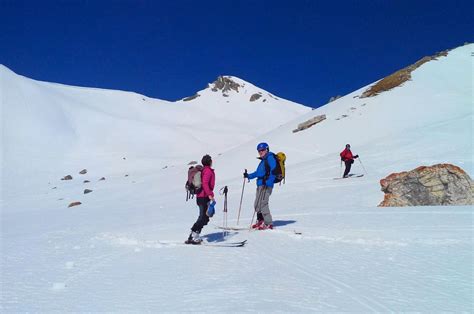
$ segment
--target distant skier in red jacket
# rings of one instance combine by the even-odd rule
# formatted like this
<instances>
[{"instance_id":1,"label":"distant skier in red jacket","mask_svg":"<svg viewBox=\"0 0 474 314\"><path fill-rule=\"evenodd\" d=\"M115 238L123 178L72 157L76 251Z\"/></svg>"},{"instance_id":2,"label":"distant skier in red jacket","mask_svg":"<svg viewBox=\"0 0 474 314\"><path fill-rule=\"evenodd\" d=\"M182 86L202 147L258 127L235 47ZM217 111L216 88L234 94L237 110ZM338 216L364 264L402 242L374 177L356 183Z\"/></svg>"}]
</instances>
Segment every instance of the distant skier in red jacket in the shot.
<instances>
[{"instance_id":1,"label":"distant skier in red jacket","mask_svg":"<svg viewBox=\"0 0 474 314\"><path fill-rule=\"evenodd\" d=\"M340 153L341 161L344 161L345 163L345 170L343 176L343 178L347 178L351 168L352 163L354 163L354 159L358 158L360 156L356 155L354 156L351 151L350 148L350 144L346 144L346 146L344 150Z\"/></svg>"}]
</instances>

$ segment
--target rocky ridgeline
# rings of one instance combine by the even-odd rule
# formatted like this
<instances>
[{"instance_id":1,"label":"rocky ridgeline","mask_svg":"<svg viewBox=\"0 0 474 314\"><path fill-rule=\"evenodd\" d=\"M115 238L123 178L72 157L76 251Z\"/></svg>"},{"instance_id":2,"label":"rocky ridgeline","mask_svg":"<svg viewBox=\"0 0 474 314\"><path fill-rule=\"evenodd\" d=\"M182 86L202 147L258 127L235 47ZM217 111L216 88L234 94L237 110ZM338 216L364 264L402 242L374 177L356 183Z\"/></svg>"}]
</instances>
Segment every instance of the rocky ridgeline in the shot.
<instances>
[{"instance_id":1,"label":"rocky ridgeline","mask_svg":"<svg viewBox=\"0 0 474 314\"><path fill-rule=\"evenodd\" d=\"M415 63L395 72L379 81L363 92L360 98L372 97L376 96L381 93L392 89L401 85L407 81L411 80L411 73L424 64L433 60L437 60L441 57L447 57L449 50L445 50L436 54L432 56L426 56L416 62Z\"/></svg>"},{"instance_id":2,"label":"rocky ridgeline","mask_svg":"<svg viewBox=\"0 0 474 314\"><path fill-rule=\"evenodd\" d=\"M417 206L440 205L473 205L474 184L468 174L458 167L450 164L438 164L430 167L422 166L408 172L394 173L381 180L380 183L385 196L383 201L377 206L388 207Z\"/></svg>"}]
</instances>

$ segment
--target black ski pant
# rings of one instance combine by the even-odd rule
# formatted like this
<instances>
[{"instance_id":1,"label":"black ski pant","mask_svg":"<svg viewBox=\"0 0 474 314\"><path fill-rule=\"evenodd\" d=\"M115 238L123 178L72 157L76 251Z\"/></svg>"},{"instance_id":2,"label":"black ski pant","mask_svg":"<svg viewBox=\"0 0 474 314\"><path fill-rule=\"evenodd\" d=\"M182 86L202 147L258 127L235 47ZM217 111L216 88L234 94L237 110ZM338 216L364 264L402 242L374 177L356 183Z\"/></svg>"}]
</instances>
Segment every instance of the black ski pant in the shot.
<instances>
[{"instance_id":1,"label":"black ski pant","mask_svg":"<svg viewBox=\"0 0 474 314\"><path fill-rule=\"evenodd\" d=\"M199 197L195 199L199 208L199 216L197 220L192 227L191 230L195 232L200 233L203 227L208 224L209 220L209 218L206 213L209 205L210 201L208 197L202 198Z\"/></svg>"},{"instance_id":2,"label":"black ski pant","mask_svg":"<svg viewBox=\"0 0 474 314\"><path fill-rule=\"evenodd\" d=\"M346 160L345 163L345 170L343 176L344 177L345 177L349 174L351 167L351 166L354 161L355 160L349 159L351 160Z\"/></svg>"}]
</instances>

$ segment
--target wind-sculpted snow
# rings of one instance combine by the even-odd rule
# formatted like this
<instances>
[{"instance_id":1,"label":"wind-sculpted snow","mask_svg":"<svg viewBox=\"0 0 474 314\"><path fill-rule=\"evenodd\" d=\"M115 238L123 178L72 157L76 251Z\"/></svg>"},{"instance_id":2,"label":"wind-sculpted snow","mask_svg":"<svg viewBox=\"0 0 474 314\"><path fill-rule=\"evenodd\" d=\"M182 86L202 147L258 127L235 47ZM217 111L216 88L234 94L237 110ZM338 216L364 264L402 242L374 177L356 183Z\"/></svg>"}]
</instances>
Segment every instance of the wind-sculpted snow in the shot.
<instances>
[{"instance_id":1,"label":"wind-sculpted snow","mask_svg":"<svg viewBox=\"0 0 474 314\"><path fill-rule=\"evenodd\" d=\"M186 102L168 103L129 93L66 87L27 80L11 81L10 74L1 69L3 144L1 260L0 312L239 312L470 312L473 304L473 212L470 206L376 207L383 195L378 181L391 173L437 163L453 163L473 177L471 52L473 44L450 51L449 56L424 64L411 73L413 79L402 86L370 98L358 99L365 87L313 111L299 115L288 104L290 114L279 110L283 103L275 102L273 107L263 107L274 98L264 96L253 102L248 101L256 91L246 82L247 94L230 90L228 97L208 89L199 92L201 96ZM275 186L270 201L275 231L222 230L224 197L217 190L228 185L228 226L236 226L241 194L244 187L239 227L247 229L252 219L256 182L245 182L242 176L244 169L253 171L258 163L255 147L260 140L268 142L272 151L286 153L286 183ZM200 160L205 153L212 154L216 177L216 213L201 234L208 243L247 241L241 248L187 246L183 244L199 212L194 200L187 202L184 187L189 161ZM347 142L358 156L351 173L365 175L356 179L333 180L342 175L339 153ZM256 130L257 121L249 113L254 106L256 115L286 117L276 125ZM324 113L327 119L301 132L293 133L298 124ZM195 129L193 106L206 114L214 122ZM215 100L221 98L229 105L221 113ZM82 205L66 208L72 201L80 201ZM248 102L239 106L233 96ZM92 189L94 193L82 194L85 188ZM70 173L73 180L60 180ZM83 169L88 169L85 175L76 174ZM36 98L41 107L31 105Z\"/></svg>"}]
</instances>

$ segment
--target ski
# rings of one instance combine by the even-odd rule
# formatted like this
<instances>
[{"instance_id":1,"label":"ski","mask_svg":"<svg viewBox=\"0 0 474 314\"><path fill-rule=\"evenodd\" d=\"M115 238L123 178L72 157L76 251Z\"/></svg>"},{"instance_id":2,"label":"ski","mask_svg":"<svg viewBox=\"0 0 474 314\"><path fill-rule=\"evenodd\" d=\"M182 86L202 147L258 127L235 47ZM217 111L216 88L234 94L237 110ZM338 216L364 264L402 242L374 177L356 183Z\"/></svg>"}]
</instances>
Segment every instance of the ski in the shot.
<instances>
[{"instance_id":1,"label":"ski","mask_svg":"<svg viewBox=\"0 0 474 314\"><path fill-rule=\"evenodd\" d=\"M218 247L243 247L247 242L247 240L243 240L245 241L236 242L232 242L214 243L207 243L209 242L201 243L205 246Z\"/></svg>"},{"instance_id":2,"label":"ski","mask_svg":"<svg viewBox=\"0 0 474 314\"><path fill-rule=\"evenodd\" d=\"M228 231L246 231L244 230L251 231L267 231L265 230L273 231L281 233L287 233L291 234L302 235L302 232L296 231L297 230L292 231L279 229L266 229L264 230L252 229L248 227L228 227L216 226L217 229L220 229Z\"/></svg>"},{"instance_id":3,"label":"ski","mask_svg":"<svg viewBox=\"0 0 474 314\"><path fill-rule=\"evenodd\" d=\"M240 231L245 230L249 230L252 228L246 227L228 227L216 226L216 228L224 230L233 231Z\"/></svg>"},{"instance_id":4,"label":"ski","mask_svg":"<svg viewBox=\"0 0 474 314\"><path fill-rule=\"evenodd\" d=\"M189 243L186 241L183 243L186 245L193 245L197 246L202 245L202 246L219 247L242 247L246 244L247 240L243 240L245 241L231 242L211 243L207 242L193 243Z\"/></svg>"},{"instance_id":5,"label":"ski","mask_svg":"<svg viewBox=\"0 0 474 314\"><path fill-rule=\"evenodd\" d=\"M343 177L333 178L334 180L345 179L355 178L359 178L364 176L364 174L361 174L357 175L349 175L349 176L345 178Z\"/></svg>"}]
</instances>

